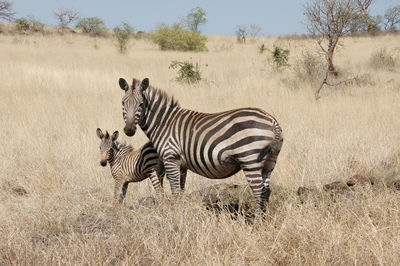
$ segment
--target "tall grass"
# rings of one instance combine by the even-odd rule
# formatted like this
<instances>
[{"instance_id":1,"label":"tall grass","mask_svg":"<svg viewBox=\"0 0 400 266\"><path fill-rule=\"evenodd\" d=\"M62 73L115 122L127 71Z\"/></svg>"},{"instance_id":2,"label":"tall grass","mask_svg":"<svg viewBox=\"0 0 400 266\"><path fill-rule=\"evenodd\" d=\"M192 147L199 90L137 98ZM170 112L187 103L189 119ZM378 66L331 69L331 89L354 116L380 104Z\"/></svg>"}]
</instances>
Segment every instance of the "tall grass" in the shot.
<instances>
[{"instance_id":1,"label":"tall grass","mask_svg":"<svg viewBox=\"0 0 400 266\"><path fill-rule=\"evenodd\" d=\"M400 219L399 194L387 188L358 190L349 198L310 200L301 204L294 192L299 185L310 185L318 187L333 179L343 180L356 172L366 174L390 161L393 169L399 166L400 128L400 76L393 71L371 70L368 64L369 51L381 46L397 48L400 36L382 36L375 38L346 39L336 58L338 65L353 73L370 74L373 83L326 89L320 101L314 102L313 88L300 82L298 89L288 88L280 80L288 77L296 79L296 73L290 68L276 73L257 52L257 44L236 45L234 37L209 36L209 47L217 47L230 42L233 49L205 53L161 51L153 44L140 39L125 56L119 54L110 39L96 39L97 49L93 49L91 37L66 35L60 36L0 36L0 143L2 158L0 164L0 263L11 264L194 264L400 264ZM206 112L213 112L247 106L259 107L274 115L283 127L284 144L272 177L272 196L265 221L249 225L243 217L233 221L228 214L217 215L206 210L190 193L216 182L246 184L242 172L226 180L209 180L192 173L188 175L186 196L179 200L166 199L156 208L137 207L137 200L154 194L149 181L130 185L124 207L115 207L112 200L113 182L109 169L99 166L98 140L95 134L96 127L112 130L122 130L121 100L123 93L118 85L118 77L150 78L150 83L173 95L184 107ZM174 82L175 72L167 67L174 60L182 61L189 58L208 65L201 74L210 82L193 87ZM291 61L300 58L305 50L317 49L312 40L297 40L291 43ZM137 148L146 142L146 138L139 130L133 138L120 137ZM264 37L261 42L270 47L276 40ZM16 187L23 187L28 194L16 193Z\"/></svg>"}]
</instances>

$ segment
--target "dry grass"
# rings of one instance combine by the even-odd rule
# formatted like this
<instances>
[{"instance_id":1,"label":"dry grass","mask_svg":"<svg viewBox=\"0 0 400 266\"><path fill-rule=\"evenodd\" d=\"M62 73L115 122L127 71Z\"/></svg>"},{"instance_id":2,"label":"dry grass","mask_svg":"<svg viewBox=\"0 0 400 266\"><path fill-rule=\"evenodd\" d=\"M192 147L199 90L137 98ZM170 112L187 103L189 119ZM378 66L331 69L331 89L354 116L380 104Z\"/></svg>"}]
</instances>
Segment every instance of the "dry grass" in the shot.
<instances>
[{"instance_id":1,"label":"dry grass","mask_svg":"<svg viewBox=\"0 0 400 266\"><path fill-rule=\"evenodd\" d=\"M321 101L314 102L312 85L300 82L296 88L286 86L284 80L297 78L292 68L274 73L264 56L256 51L261 42L271 48L277 39L268 38L242 45L236 44L235 38L210 36L208 46L210 51L205 53L162 52L151 42L137 40L125 56L120 55L111 40L70 35L58 36L0 36L0 143L2 158L0 164L0 264L133 264L149 265L172 264L346 264L400 264L400 194L383 186L373 189L357 190L352 196L335 199L317 196L302 203L293 192L300 185L320 186L332 180L344 180L355 173L368 174L380 169L390 170L395 179L399 177L400 129L400 81L399 68L389 71L372 69L367 63L371 55L383 46L399 60L399 35L345 39L335 58L338 66L344 73L363 75L365 82L324 89ZM119 77L149 77L151 83L174 95L184 107L210 112L246 106L260 107L275 115L284 130L284 145L272 178L273 191L266 221L248 225L243 217L233 221L228 214L216 215L205 210L199 202L188 197L174 202L166 199L158 208L129 208L139 199L154 194L149 181L130 185L124 207L114 208L112 201L113 182L108 168L100 168L96 128L121 131L123 124L120 100L123 94L117 83ZM195 86L183 86L174 81L175 71L167 68L172 60L184 61L191 58L201 64L202 75L207 80ZM242 173L221 181L209 180L190 173L187 182L187 194L218 182L246 184ZM290 65L300 58L305 50L317 50L317 45L310 40L278 40L282 46L290 49ZM121 137L138 148L147 140L139 131L134 138Z\"/></svg>"}]
</instances>

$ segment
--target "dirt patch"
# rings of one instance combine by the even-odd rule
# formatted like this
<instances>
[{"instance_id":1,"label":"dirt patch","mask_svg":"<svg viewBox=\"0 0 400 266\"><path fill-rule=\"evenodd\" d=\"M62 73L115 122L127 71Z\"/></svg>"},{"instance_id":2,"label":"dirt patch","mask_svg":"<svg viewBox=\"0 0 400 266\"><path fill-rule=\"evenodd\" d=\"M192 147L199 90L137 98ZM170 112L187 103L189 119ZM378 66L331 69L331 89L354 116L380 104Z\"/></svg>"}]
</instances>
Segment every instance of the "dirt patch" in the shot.
<instances>
[{"instance_id":1,"label":"dirt patch","mask_svg":"<svg viewBox=\"0 0 400 266\"><path fill-rule=\"evenodd\" d=\"M393 183L393 188L394 188L399 191L400 191L400 180L398 180Z\"/></svg>"},{"instance_id":2,"label":"dirt patch","mask_svg":"<svg viewBox=\"0 0 400 266\"><path fill-rule=\"evenodd\" d=\"M27 190L24 187L20 186L13 186L15 187L11 187L10 189L13 194L19 196L23 196L28 194Z\"/></svg>"},{"instance_id":3,"label":"dirt patch","mask_svg":"<svg viewBox=\"0 0 400 266\"><path fill-rule=\"evenodd\" d=\"M347 182L346 181L347 186L351 187L354 186L362 186L373 185L373 182L370 177L364 175L358 174L356 174L349 178Z\"/></svg>"},{"instance_id":4,"label":"dirt patch","mask_svg":"<svg viewBox=\"0 0 400 266\"><path fill-rule=\"evenodd\" d=\"M297 195L302 197L307 196L311 194L317 193L316 188L300 186L297 190L296 193Z\"/></svg>"},{"instance_id":5,"label":"dirt patch","mask_svg":"<svg viewBox=\"0 0 400 266\"><path fill-rule=\"evenodd\" d=\"M323 188L326 192L340 193L344 193L345 192L350 191L350 189L347 185L346 183L339 181L334 181L334 182L327 184L324 185Z\"/></svg>"},{"instance_id":6,"label":"dirt patch","mask_svg":"<svg viewBox=\"0 0 400 266\"><path fill-rule=\"evenodd\" d=\"M255 201L251 189L246 185L224 184L220 184L208 187L207 187L195 192L191 193L190 197L199 197L208 210L213 210L219 213L223 210L227 211L235 215L241 214L247 216L252 216L255 206Z\"/></svg>"},{"instance_id":7,"label":"dirt patch","mask_svg":"<svg viewBox=\"0 0 400 266\"><path fill-rule=\"evenodd\" d=\"M28 194L28 192L23 186L13 183L15 182L7 181L2 184L2 189L9 192L11 194L17 196L24 196Z\"/></svg>"}]
</instances>

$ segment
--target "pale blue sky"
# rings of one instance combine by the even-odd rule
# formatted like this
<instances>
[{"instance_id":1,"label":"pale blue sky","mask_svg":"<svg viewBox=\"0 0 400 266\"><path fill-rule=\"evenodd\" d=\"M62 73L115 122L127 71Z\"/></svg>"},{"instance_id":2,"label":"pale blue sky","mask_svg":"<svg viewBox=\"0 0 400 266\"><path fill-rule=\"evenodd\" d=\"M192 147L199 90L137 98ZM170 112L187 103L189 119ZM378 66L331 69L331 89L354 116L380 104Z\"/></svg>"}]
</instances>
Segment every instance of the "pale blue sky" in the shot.
<instances>
[{"instance_id":1,"label":"pale blue sky","mask_svg":"<svg viewBox=\"0 0 400 266\"><path fill-rule=\"evenodd\" d=\"M108 27L112 28L122 21L127 21L137 30L151 31L160 23L170 24L184 17L193 7L201 6L207 13L208 22L200 27L201 32L205 34L226 35L234 35L236 26L255 24L262 27L262 33L266 35L280 35L294 33L305 33L306 29L303 24L304 18L301 6L308 0L249 0L245 1L227 0L205 0L201 1L187 0L144 0L138 1L130 0L27 0L14 0L14 9L17 17L23 17L27 15L32 15L44 23L52 25L58 24L53 12L61 7L77 9L83 17L96 16L102 18ZM383 14L387 8L400 4L400 0L375 0L370 9L372 15Z\"/></svg>"}]
</instances>

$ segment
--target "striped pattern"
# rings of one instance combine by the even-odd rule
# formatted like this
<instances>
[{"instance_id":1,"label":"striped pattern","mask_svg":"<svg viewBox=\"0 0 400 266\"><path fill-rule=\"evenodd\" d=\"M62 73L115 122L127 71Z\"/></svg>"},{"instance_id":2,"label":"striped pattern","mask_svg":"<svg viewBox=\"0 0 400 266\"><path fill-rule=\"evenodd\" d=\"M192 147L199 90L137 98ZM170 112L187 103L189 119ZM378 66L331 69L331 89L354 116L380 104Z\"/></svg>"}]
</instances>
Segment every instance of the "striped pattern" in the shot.
<instances>
[{"instance_id":1,"label":"striped pattern","mask_svg":"<svg viewBox=\"0 0 400 266\"><path fill-rule=\"evenodd\" d=\"M124 133L129 136L133 136L138 124L153 144L165 166L167 177L170 182L171 190L174 194L179 193L179 186L183 191L187 169L206 177L214 179L226 178L243 169L244 173L256 199L257 211L265 211L265 203L268 199L270 194L270 176L275 164L283 142L282 131L277 121L273 117L262 110L255 108L244 108L217 113L202 113L180 107L174 99L157 89L149 86L149 80L145 79L141 82L135 79L130 87L124 79L120 79L120 86L125 92L123 99L123 114L125 122Z\"/></svg>"},{"instance_id":2,"label":"striped pattern","mask_svg":"<svg viewBox=\"0 0 400 266\"><path fill-rule=\"evenodd\" d=\"M115 181L114 196L121 204L127 192L128 184L131 182L138 182L150 177L150 179L156 192L161 192L162 183L164 174L165 174L164 167L152 143L150 142L146 143L140 150L136 151L130 146L120 143L116 140L118 136L118 131L115 131L111 137L109 135L107 131L104 135L100 129L97 129L97 134L101 141L100 147L101 159L101 165L105 167L108 161L111 169L111 173Z\"/></svg>"}]
</instances>

